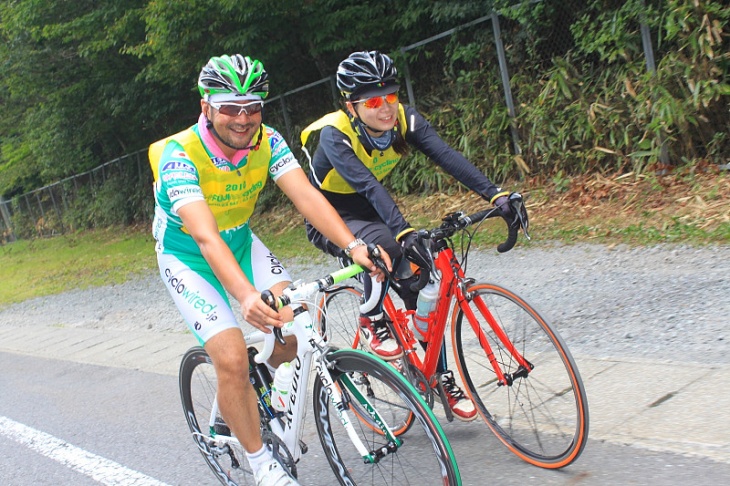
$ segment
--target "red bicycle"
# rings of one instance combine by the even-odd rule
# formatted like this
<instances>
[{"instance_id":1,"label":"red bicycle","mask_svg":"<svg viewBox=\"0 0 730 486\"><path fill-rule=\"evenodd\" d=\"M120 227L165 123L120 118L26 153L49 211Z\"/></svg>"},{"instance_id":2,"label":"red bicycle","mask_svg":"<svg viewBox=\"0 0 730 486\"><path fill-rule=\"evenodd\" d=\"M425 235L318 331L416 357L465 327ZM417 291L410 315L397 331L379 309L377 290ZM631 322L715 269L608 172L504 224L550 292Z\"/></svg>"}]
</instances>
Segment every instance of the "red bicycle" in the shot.
<instances>
[{"instance_id":1,"label":"red bicycle","mask_svg":"<svg viewBox=\"0 0 730 486\"><path fill-rule=\"evenodd\" d=\"M413 328L415 312L396 304L400 299L390 291L384 302L384 310L392 325L393 334L405 351L403 359L393 363L421 392L429 405L433 406L435 395L441 399L448 421L454 420L436 368L445 342L450 341L458 371L466 393L473 400L480 415L494 434L509 450L528 463L541 467L555 469L569 465L579 457L587 442L589 417L586 393L576 364L561 336L530 304L513 292L499 285L478 282L466 276L469 251L476 231L487 218L503 215L498 209L492 208L469 215L459 212L448 214L437 229L419 231L419 246L429 256L427 265L421 266L419 279L413 290L421 289L430 280L440 283L436 308L429 316L428 335L417 337ZM332 287L324 296L319 317L320 331L330 346L359 348L358 317L362 291L356 284ZM500 253L510 250L516 242L520 225L508 223L509 233L506 241L498 246ZM414 417L406 417L396 434L405 433ZM454 235L460 235L461 257L457 258L454 248ZM424 352L419 344L418 339L429 342ZM388 275L392 287L401 284ZM522 228L527 237L526 221ZM450 323L451 333L445 333Z\"/></svg>"}]
</instances>

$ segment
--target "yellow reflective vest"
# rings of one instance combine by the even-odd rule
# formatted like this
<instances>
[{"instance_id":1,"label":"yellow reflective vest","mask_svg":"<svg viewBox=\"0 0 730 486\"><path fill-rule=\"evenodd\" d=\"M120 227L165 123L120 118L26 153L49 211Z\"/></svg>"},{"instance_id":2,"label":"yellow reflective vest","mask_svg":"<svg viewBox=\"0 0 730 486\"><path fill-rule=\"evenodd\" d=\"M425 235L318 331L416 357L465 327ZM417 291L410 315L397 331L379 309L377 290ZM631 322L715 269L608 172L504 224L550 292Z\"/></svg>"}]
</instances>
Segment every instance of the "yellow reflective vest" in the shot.
<instances>
[{"instance_id":1,"label":"yellow reflective vest","mask_svg":"<svg viewBox=\"0 0 730 486\"><path fill-rule=\"evenodd\" d=\"M304 148L311 133L320 130L326 126L332 126L342 132L349 138L351 147L358 158L372 173L380 181L393 170L395 166L402 157L391 147L384 151L373 150L372 154L368 154L358 137L350 122L348 115L343 110L338 110L323 117L307 126L301 133L301 143ZM320 189L331 192L342 194L351 194L356 192L342 177L336 170L331 170L322 181L318 181ZM400 103L398 112L399 130L405 137L406 121L403 105Z\"/></svg>"},{"instance_id":2,"label":"yellow reflective vest","mask_svg":"<svg viewBox=\"0 0 730 486\"><path fill-rule=\"evenodd\" d=\"M269 166L272 154L265 127L262 123L260 128L263 132L261 142L257 149L248 152L246 164L238 170L222 171L214 165L198 134L191 127L152 144L149 149L149 158L155 183L158 181L162 154L168 142L172 140L180 144L195 166L199 175L199 183L205 199L217 222L219 231L222 231L240 226L248 222L254 210L256 202L268 178Z\"/></svg>"}]
</instances>

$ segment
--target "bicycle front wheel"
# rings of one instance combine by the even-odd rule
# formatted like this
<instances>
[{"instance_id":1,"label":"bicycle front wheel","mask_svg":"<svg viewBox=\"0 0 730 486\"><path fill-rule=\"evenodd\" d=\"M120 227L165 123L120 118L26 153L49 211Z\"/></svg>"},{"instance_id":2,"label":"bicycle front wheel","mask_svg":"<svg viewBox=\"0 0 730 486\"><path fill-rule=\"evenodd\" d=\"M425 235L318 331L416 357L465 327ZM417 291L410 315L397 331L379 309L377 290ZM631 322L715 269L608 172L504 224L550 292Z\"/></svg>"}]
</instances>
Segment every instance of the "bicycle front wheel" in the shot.
<instances>
[{"instance_id":1,"label":"bicycle front wheel","mask_svg":"<svg viewBox=\"0 0 730 486\"><path fill-rule=\"evenodd\" d=\"M179 382L182 404L186 419L194 440L205 460L220 482L230 486L254 485L255 481L245 456L245 451L237 440L228 440L231 434L219 416L216 421L219 425L210 426L210 421L215 405L217 386L217 377L212 363L206 351L200 347L192 347L184 356L181 363L179 375Z\"/></svg>"},{"instance_id":2,"label":"bicycle front wheel","mask_svg":"<svg viewBox=\"0 0 730 486\"><path fill-rule=\"evenodd\" d=\"M325 454L336 476L342 485L455 485L462 484L451 447L439 423L425 402L411 385L388 364L363 352L356 350L338 350L330 353L326 358L332 365L330 369L335 385L342 392L345 409L350 416L359 414L369 406L361 403L363 396L375 410L368 413L368 420L354 420L350 422L357 436L376 459L365 459L354 446L335 409L327 389L320 380L315 380L313 394L316 425ZM399 446L384 431L384 427L394 430L400 427L405 412L416 419L405 439L399 439Z\"/></svg>"},{"instance_id":3,"label":"bicycle front wheel","mask_svg":"<svg viewBox=\"0 0 730 486\"><path fill-rule=\"evenodd\" d=\"M496 285L480 283L471 286L467 291L474 298L455 307L452 325L452 339L457 366L468 392L488 426L510 451L529 463L544 468L561 468L576 460L585 446L588 433L588 408L585 390L576 365L567 347L557 332L528 304L517 295ZM490 354L505 377L508 384L499 383L497 373L489 358ZM516 358L519 353L533 366L531 370L521 367Z\"/></svg>"}]
</instances>

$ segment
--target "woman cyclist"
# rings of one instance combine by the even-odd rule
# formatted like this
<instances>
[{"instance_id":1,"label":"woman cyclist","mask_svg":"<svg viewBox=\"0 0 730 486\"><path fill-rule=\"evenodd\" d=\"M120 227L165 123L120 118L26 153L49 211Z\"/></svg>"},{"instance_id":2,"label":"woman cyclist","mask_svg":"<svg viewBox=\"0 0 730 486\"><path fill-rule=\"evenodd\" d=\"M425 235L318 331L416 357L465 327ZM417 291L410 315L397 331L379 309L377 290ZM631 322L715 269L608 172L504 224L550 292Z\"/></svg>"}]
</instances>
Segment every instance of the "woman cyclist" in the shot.
<instances>
[{"instance_id":1,"label":"woman cyclist","mask_svg":"<svg viewBox=\"0 0 730 486\"><path fill-rule=\"evenodd\" d=\"M422 115L413 108L399 103L396 67L388 56L377 51L364 51L353 53L338 65L337 84L343 98L344 109L326 115L303 130L301 140L304 147L312 132L320 131L319 142L310 162L309 181L321 191L356 236L379 245L389 254L397 273L406 276L408 264L404 256L404 249L412 248L417 233L406 220L381 181L401 161L411 148L419 150L459 181L488 201L498 206L509 215L508 192L496 186L461 154L447 145ZM364 302L361 306L360 329L362 339L372 352L384 359L391 360L401 357L403 352L384 321L382 303L388 284L364 278ZM476 418L476 408L454 381L453 372L447 370L445 356L442 351L439 367L448 402L454 415L463 421ZM342 253L307 221L308 239L320 249L337 257ZM407 309L415 309L417 296L404 284L401 294Z\"/></svg>"}]
</instances>

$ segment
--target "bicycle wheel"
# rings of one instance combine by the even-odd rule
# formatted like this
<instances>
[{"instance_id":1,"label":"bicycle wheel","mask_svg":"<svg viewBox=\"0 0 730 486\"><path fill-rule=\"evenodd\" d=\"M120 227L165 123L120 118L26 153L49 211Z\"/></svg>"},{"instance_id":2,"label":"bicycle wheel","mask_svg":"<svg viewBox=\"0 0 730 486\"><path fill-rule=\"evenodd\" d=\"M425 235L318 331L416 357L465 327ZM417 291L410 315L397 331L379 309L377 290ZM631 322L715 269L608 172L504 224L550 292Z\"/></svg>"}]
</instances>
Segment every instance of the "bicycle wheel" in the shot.
<instances>
[{"instance_id":1,"label":"bicycle wheel","mask_svg":"<svg viewBox=\"0 0 730 486\"><path fill-rule=\"evenodd\" d=\"M225 437L231 435L226 426L209 427L210 419L215 402L217 383L216 373L209 357L202 347L194 347L187 351L182 360L179 375L179 382L182 404L186 419L194 440L205 460L220 482L226 485L254 485L255 481L246 459L243 447L236 441L216 441L216 429Z\"/></svg>"},{"instance_id":2,"label":"bicycle wheel","mask_svg":"<svg viewBox=\"0 0 730 486\"><path fill-rule=\"evenodd\" d=\"M413 387L389 365L359 350L338 350L330 353L327 359L332 363L331 372L336 386L342 391L348 414L359 413L354 404L358 402L355 394L351 392L353 386L368 399L382 420L393 430L399 426L398 422L406 409L415 418L414 425L400 447L387 453L375 462L365 462L353 445L335 410L326 389L320 380L315 380L313 391L314 413L317 428L325 454L338 480L344 485L370 484L387 485L452 485L461 484L458 468L448 440L434 415ZM351 423L360 439L371 452L387 450L392 444L379 427L371 426L362 419ZM437 460L432 460L432 453Z\"/></svg>"},{"instance_id":3,"label":"bicycle wheel","mask_svg":"<svg viewBox=\"0 0 730 486\"><path fill-rule=\"evenodd\" d=\"M326 292L323 297L323 302L320 308L324 310L320 315L319 323L320 327L319 332L327 341L331 345L342 349L363 347L358 343L358 325L360 312L359 308L362 295L362 290L356 287L342 286Z\"/></svg>"},{"instance_id":4,"label":"bicycle wheel","mask_svg":"<svg viewBox=\"0 0 730 486\"><path fill-rule=\"evenodd\" d=\"M359 305L362 293L361 289L350 287L340 287L325 295L324 311L320 317L320 333L326 338L328 343L340 349L354 348L369 351L360 344L358 331ZM406 432L413 423L414 417L407 408L402 408L400 417L392 421L391 426L396 435L400 435ZM357 417L368 426L375 427L368 413L360 408L358 404L353 403L353 410ZM403 360L399 359L391 363L397 368L405 366Z\"/></svg>"},{"instance_id":5,"label":"bicycle wheel","mask_svg":"<svg viewBox=\"0 0 730 486\"><path fill-rule=\"evenodd\" d=\"M462 308L455 306L452 339L458 368L468 393L474 401L481 415L495 435L517 456L536 466L553 469L566 466L577 459L585 446L588 433L588 406L584 387L574 360L562 339L542 317L523 300L513 293L496 285L480 283L471 286L467 291L475 296L467 304L477 322L470 322ZM527 374L521 372L518 364L494 331L502 331L515 348L534 368ZM485 339L502 371L514 380L509 386L500 386L493 368L481 344L481 339ZM474 330L479 328L481 337Z\"/></svg>"}]
</instances>

